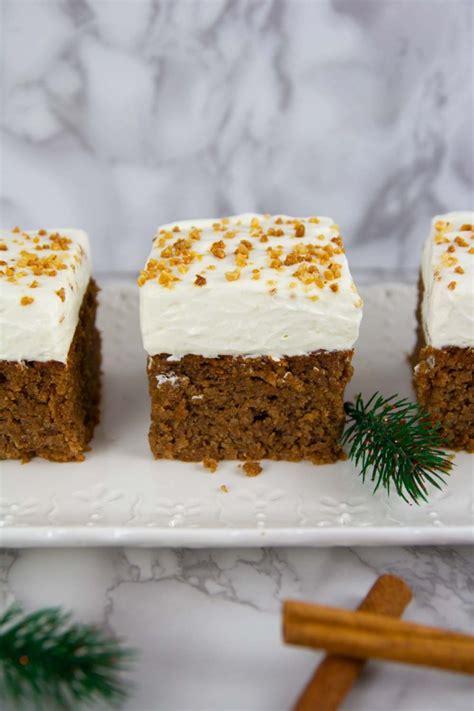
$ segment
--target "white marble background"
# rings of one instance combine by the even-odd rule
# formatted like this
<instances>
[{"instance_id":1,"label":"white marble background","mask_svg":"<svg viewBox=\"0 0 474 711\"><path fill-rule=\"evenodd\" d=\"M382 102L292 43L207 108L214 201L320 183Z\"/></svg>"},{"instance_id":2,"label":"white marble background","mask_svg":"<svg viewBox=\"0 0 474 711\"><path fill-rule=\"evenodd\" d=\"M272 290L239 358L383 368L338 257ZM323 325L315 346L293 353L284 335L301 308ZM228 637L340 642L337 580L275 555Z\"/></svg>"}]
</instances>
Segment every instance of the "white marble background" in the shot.
<instances>
[{"instance_id":1,"label":"white marble background","mask_svg":"<svg viewBox=\"0 0 474 711\"><path fill-rule=\"evenodd\" d=\"M330 215L339 222L349 244L353 266L415 267L430 215L442 210L469 208L473 203L473 2L464 0L2 0L2 224L26 227L83 226L92 234L97 270L138 269L144 259L156 225L165 221L251 210Z\"/></svg>"}]
</instances>

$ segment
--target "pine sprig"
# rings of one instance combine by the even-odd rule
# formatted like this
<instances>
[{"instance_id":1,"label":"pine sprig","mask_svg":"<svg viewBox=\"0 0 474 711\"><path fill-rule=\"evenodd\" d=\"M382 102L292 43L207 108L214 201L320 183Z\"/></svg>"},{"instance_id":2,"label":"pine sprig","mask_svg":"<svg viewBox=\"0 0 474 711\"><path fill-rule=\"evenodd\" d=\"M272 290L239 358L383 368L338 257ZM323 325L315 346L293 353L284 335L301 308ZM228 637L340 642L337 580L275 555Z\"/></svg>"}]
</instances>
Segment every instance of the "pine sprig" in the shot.
<instances>
[{"instance_id":1,"label":"pine sprig","mask_svg":"<svg viewBox=\"0 0 474 711\"><path fill-rule=\"evenodd\" d=\"M450 458L443 450L439 428L431 423L425 411L418 405L396 395L386 398L376 393L365 403L359 393L354 403L345 403L345 411L347 416L346 427L342 437L342 444L349 444L349 456L360 469L360 474L364 482L368 478L375 483L374 493L382 486L389 494L392 487L407 502L419 503L427 500L427 483L439 489L445 482L444 477L448 475L452 465Z\"/></svg>"},{"instance_id":2,"label":"pine sprig","mask_svg":"<svg viewBox=\"0 0 474 711\"><path fill-rule=\"evenodd\" d=\"M18 606L12 606L0 618L0 698L11 702L15 708L21 708L28 703L33 703L38 708L50 709L54 708L67 709L77 708L79 703L94 704L100 702L115 706L126 698L125 686L119 674L127 670L134 653L130 650L123 648L119 642L109 638L96 627L71 622L71 615L58 608L45 608L29 614L24 613Z\"/></svg>"}]
</instances>

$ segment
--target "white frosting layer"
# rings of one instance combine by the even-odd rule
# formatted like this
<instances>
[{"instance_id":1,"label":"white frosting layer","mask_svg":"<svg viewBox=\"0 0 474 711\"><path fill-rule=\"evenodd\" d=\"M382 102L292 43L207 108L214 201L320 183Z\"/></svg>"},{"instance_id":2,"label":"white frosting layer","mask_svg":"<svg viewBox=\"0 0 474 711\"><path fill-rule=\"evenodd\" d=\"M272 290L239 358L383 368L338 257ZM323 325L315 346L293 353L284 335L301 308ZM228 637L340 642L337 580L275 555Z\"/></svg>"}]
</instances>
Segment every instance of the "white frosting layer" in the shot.
<instances>
[{"instance_id":1,"label":"white frosting layer","mask_svg":"<svg viewBox=\"0 0 474 711\"><path fill-rule=\"evenodd\" d=\"M474 211L459 211L433 217L430 234L424 248L422 260L422 275L424 287L424 293L422 305L422 320L426 343L435 348L441 348L449 346L466 347L474 347L474 236L473 232L474 218Z\"/></svg>"},{"instance_id":2,"label":"white frosting layer","mask_svg":"<svg viewBox=\"0 0 474 711\"><path fill-rule=\"evenodd\" d=\"M90 250L86 232L71 229L31 231L33 232L0 231L0 359L14 361L59 361L65 364L78 321L80 308L90 277Z\"/></svg>"},{"instance_id":3,"label":"white frosting layer","mask_svg":"<svg viewBox=\"0 0 474 711\"><path fill-rule=\"evenodd\" d=\"M186 354L214 357L219 355L280 356L302 355L319 349L332 350L351 349L357 339L362 313L362 302L353 283L337 226L330 218L292 218L244 214L217 222L211 219L187 221L166 225L158 231L146 268L139 280L141 325L144 347L148 354L169 353L174 359ZM188 256L181 261L172 245L183 238L188 245ZM210 249L214 243L224 242L223 253L219 246ZM170 273L176 281L167 283ZM295 250L301 257L295 261Z\"/></svg>"}]
</instances>

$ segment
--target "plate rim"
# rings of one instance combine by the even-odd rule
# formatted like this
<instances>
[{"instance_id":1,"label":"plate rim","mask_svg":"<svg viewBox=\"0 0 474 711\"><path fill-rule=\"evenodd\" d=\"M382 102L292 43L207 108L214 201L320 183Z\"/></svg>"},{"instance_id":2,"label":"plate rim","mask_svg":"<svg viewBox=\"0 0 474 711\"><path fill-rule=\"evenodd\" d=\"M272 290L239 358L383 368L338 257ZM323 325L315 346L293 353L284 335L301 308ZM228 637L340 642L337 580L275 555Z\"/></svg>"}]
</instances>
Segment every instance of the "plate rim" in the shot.
<instances>
[{"instance_id":1,"label":"plate rim","mask_svg":"<svg viewBox=\"0 0 474 711\"><path fill-rule=\"evenodd\" d=\"M34 526L5 527L0 532L0 546L7 548L32 547L119 547L195 548L266 547L339 547L368 546L373 547L411 545L474 545L474 526L463 525L459 526L405 526L336 527L332 526L304 528L286 527L262 529L248 528L222 528L136 527Z\"/></svg>"}]
</instances>

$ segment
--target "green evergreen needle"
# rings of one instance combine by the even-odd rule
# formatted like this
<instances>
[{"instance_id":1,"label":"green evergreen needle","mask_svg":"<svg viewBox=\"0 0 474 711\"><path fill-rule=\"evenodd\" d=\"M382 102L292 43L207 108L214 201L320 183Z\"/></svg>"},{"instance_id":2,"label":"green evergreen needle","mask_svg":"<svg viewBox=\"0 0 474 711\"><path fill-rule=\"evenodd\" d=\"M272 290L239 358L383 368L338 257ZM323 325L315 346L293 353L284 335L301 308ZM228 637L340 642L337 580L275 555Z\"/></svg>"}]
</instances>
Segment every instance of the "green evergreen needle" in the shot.
<instances>
[{"instance_id":1,"label":"green evergreen needle","mask_svg":"<svg viewBox=\"0 0 474 711\"><path fill-rule=\"evenodd\" d=\"M451 458L442 448L442 441L438 426L432 424L426 412L418 405L396 395L386 398L376 392L366 403L359 394L354 403L346 402L344 408L347 416L346 427L342 436L342 445L349 445L349 457L359 469L364 482L368 477L374 484L374 493L381 487L385 488L389 495L392 488L407 502L419 503L427 500L427 483L440 489L452 466Z\"/></svg>"},{"instance_id":2,"label":"green evergreen needle","mask_svg":"<svg viewBox=\"0 0 474 711\"><path fill-rule=\"evenodd\" d=\"M0 618L0 698L19 708L31 702L38 709L75 709L80 704L92 705L100 702L115 706L126 698L125 684L120 675L129 668L134 652L121 646L120 642L107 637L103 632L95 627L71 622L71 615L58 608L45 608L26 615L18 606L11 606Z\"/></svg>"}]
</instances>

